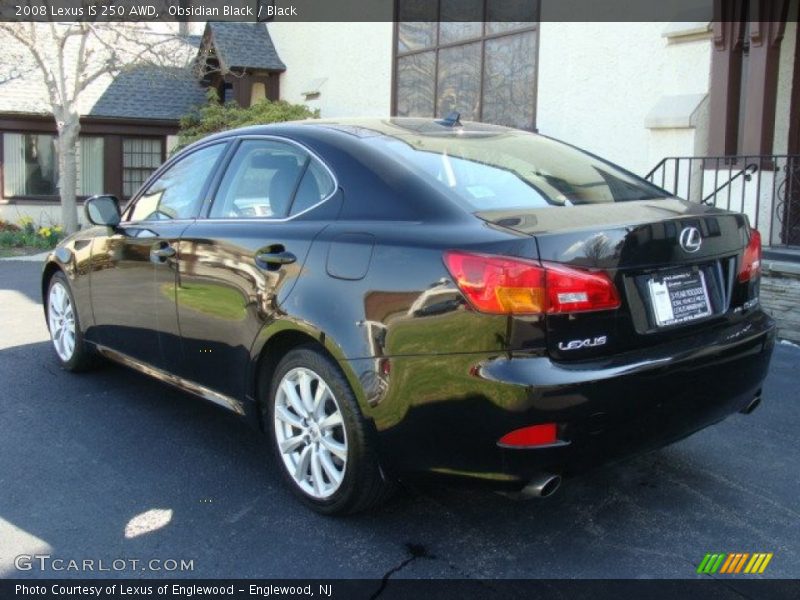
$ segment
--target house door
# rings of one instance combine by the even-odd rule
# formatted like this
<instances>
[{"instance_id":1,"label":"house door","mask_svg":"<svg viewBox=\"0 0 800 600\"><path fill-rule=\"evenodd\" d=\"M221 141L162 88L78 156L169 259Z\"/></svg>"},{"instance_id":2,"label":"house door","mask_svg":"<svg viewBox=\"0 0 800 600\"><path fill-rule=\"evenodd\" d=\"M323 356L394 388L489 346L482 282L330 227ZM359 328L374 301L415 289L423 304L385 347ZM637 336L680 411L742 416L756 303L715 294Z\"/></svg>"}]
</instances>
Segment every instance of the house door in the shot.
<instances>
[{"instance_id":1,"label":"house door","mask_svg":"<svg viewBox=\"0 0 800 600\"><path fill-rule=\"evenodd\" d=\"M781 242L787 245L800 246L800 35L796 35L794 58L794 68L789 119L788 157L785 168L785 179L781 187L778 191L778 217L781 221Z\"/></svg>"}]
</instances>

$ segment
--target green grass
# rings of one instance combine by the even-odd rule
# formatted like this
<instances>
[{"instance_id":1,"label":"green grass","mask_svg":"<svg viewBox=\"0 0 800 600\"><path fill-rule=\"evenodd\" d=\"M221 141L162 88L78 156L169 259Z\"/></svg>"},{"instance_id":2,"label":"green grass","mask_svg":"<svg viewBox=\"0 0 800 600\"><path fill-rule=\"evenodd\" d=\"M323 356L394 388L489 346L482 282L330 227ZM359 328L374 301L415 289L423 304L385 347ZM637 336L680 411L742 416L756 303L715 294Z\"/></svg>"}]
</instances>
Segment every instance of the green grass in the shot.
<instances>
[{"instance_id":1,"label":"green grass","mask_svg":"<svg viewBox=\"0 0 800 600\"><path fill-rule=\"evenodd\" d=\"M426 317L403 318L392 324L386 343L386 355L397 355L431 354L450 352L461 352L469 350L488 351L501 350L504 346L504 337L506 329L506 318L502 316L491 317L464 310ZM433 337L430 332L436 332Z\"/></svg>"},{"instance_id":2,"label":"green grass","mask_svg":"<svg viewBox=\"0 0 800 600\"><path fill-rule=\"evenodd\" d=\"M506 345L506 317L483 315L465 310L426 317L402 318L392 324L387 338L385 353L391 356L391 384L387 395L370 413L379 428L392 427L403 419L407 409L437 402L458 400L470 398L484 400L514 411L524 397L524 392L515 386L500 386L472 374L472 368L482 360L502 353Z\"/></svg>"},{"instance_id":3,"label":"green grass","mask_svg":"<svg viewBox=\"0 0 800 600\"><path fill-rule=\"evenodd\" d=\"M227 286L210 283L183 285L177 288L177 302L181 307L191 309L206 315L227 320L236 321L243 320L246 316L246 308L245 299L240 292ZM167 296L171 296L173 287L171 284L166 284L162 290Z\"/></svg>"},{"instance_id":4,"label":"green grass","mask_svg":"<svg viewBox=\"0 0 800 600\"><path fill-rule=\"evenodd\" d=\"M406 410L438 402L449 402L469 399L491 403L510 412L527 409L527 394L524 387L512 385L499 385L495 382L486 380L472 374L473 367L495 354L489 352L478 354L462 354L397 357L391 359L390 389L388 393L372 411L371 415L379 429L392 427L404 419Z\"/></svg>"}]
</instances>

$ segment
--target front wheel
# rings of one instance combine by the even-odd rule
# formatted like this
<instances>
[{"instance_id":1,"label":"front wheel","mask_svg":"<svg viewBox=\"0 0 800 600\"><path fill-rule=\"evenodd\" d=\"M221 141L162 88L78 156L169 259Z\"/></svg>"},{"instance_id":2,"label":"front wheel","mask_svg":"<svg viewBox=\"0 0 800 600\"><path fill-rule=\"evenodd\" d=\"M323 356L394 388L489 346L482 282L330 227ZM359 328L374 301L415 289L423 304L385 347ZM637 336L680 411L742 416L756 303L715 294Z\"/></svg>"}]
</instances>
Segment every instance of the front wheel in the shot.
<instances>
[{"instance_id":1,"label":"front wheel","mask_svg":"<svg viewBox=\"0 0 800 600\"><path fill-rule=\"evenodd\" d=\"M85 342L81 330L74 299L65 276L62 272L56 272L50 280L47 297L47 322L52 343L61 366L70 371L79 371L84 370L92 364L92 354Z\"/></svg>"},{"instance_id":2,"label":"front wheel","mask_svg":"<svg viewBox=\"0 0 800 600\"><path fill-rule=\"evenodd\" d=\"M302 347L290 351L279 363L272 379L268 400L269 411L265 416L265 430L271 431L274 449L283 473L292 490L306 505L323 514L346 514L370 508L386 497L392 485L384 479L367 423L362 417L352 390L336 363L316 348Z\"/></svg>"}]
</instances>

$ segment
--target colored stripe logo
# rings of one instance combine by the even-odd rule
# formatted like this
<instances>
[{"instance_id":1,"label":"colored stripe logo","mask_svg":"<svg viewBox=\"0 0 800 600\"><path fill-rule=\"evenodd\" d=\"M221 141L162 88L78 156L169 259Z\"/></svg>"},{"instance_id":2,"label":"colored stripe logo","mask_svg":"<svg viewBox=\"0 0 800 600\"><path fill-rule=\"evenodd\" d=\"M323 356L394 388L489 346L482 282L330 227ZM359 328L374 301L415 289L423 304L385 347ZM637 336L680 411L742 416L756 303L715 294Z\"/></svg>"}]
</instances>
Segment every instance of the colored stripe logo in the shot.
<instances>
[{"instance_id":1,"label":"colored stripe logo","mask_svg":"<svg viewBox=\"0 0 800 600\"><path fill-rule=\"evenodd\" d=\"M717 573L724 574L760 574L764 572L767 566L773 557L773 553L707 553L698 566L696 572L700 574L713 574Z\"/></svg>"}]
</instances>

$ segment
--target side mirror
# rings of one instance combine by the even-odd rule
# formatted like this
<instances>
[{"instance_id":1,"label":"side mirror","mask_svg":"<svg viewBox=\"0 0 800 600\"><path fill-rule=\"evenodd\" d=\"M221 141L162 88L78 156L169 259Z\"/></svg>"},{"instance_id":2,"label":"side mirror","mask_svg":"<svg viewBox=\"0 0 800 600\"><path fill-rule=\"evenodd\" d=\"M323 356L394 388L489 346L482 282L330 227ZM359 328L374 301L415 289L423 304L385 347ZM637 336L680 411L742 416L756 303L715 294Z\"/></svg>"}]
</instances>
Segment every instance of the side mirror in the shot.
<instances>
[{"instance_id":1,"label":"side mirror","mask_svg":"<svg viewBox=\"0 0 800 600\"><path fill-rule=\"evenodd\" d=\"M84 205L85 215L90 222L96 225L115 227L121 222L121 216L118 199L112 195L95 195L85 201Z\"/></svg>"}]
</instances>

